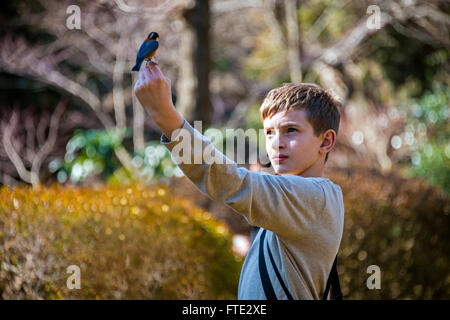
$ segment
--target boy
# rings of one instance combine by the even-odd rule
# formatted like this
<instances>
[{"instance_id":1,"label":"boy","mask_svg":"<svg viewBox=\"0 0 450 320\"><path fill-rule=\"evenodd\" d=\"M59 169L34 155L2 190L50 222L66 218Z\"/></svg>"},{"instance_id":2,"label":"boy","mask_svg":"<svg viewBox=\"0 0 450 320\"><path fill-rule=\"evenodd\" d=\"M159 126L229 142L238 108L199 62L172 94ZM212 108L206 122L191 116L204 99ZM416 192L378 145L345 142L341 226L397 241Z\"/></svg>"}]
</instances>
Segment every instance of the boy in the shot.
<instances>
[{"instance_id":1,"label":"boy","mask_svg":"<svg viewBox=\"0 0 450 320\"><path fill-rule=\"evenodd\" d=\"M266 149L276 174L269 174L253 172L229 162L194 161L196 145L212 149L216 160L229 159L212 146L211 142L179 115L172 103L170 80L164 77L157 65L151 63L140 72L134 89L136 96L162 131L161 141L176 157L174 148L181 142L189 146L188 161L180 162L175 158L184 174L203 192L213 199L223 202L245 217L250 224L261 227L244 262L239 282L238 299L316 299L329 298L325 288L342 238L344 215L343 197L340 187L322 176L325 162L336 141L340 118L339 103L327 92L314 84L289 84L269 92L261 107L261 114L266 135Z\"/></svg>"}]
</instances>

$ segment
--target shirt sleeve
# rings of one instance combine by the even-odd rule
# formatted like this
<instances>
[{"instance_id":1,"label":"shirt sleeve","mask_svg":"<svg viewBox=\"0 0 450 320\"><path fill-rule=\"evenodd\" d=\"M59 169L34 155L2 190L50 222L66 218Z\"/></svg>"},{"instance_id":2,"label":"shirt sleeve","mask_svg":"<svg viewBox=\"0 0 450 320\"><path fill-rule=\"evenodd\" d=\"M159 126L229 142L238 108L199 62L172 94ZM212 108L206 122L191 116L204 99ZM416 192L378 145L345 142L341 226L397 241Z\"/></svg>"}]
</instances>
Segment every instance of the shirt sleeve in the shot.
<instances>
[{"instance_id":1,"label":"shirt sleeve","mask_svg":"<svg viewBox=\"0 0 450 320\"><path fill-rule=\"evenodd\" d=\"M182 128L175 130L172 134L172 141L163 134L160 142L167 147L171 153L172 158L178 165L185 175L204 193L211 199L222 202L245 217L251 225L262 227L285 237L298 236L299 231L312 231L311 226L313 222L325 208L325 195L322 186L313 179L294 175L277 175L254 172L242 167L238 167L236 163L228 158L215 147L210 140L184 120Z\"/></svg>"}]
</instances>

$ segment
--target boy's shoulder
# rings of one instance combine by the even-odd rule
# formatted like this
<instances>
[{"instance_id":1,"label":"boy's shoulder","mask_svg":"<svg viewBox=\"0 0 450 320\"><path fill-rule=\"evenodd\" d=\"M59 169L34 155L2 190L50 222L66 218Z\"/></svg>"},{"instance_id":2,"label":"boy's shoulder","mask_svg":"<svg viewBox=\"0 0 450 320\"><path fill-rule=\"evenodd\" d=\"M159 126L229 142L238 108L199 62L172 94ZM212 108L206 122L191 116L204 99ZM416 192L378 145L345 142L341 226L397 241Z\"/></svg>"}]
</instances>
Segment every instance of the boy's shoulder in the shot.
<instances>
[{"instance_id":1,"label":"boy's shoulder","mask_svg":"<svg viewBox=\"0 0 450 320\"><path fill-rule=\"evenodd\" d=\"M261 171L260 173L267 177L272 177L266 182L272 181L281 188L303 197L307 196L308 194L313 197L320 197L320 194L326 198L331 196L338 201L343 201L342 190L340 186L328 178L324 177L306 177L288 174L279 175ZM275 178L275 180L271 179Z\"/></svg>"},{"instance_id":2,"label":"boy's shoulder","mask_svg":"<svg viewBox=\"0 0 450 320\"><path fill-rule=\"evenodd\" d=\"M270 175L278 177L280 177L283 179L288 179L289 181L298 182L300 181L313 183L315 184L326 183L336 187L340 189L340 186L328 178L324 177L305 177L297 175L287 174L280 175L262 171L258 173L265 175Z\"/></svg>"}]
</instances>

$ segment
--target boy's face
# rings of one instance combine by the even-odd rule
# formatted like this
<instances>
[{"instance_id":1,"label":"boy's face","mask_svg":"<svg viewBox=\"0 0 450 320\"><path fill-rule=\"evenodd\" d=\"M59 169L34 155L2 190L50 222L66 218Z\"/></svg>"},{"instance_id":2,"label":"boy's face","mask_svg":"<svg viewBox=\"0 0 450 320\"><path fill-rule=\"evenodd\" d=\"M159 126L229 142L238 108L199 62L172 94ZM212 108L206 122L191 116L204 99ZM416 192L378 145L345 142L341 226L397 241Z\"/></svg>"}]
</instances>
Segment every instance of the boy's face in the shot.
<instances>
[{"instance_id":1,"label":"boy's face","mask_svg":"<svg viewBox=\"0 0 450 320\"><path fill-rule=\"evenodd\" d=\"M313 132L313 128L307 119L305 110L291 110L286 113L282 112L275 113L271 118L267 118L263 121L266 139L266 150L272 165L276 173L281 174L291 174L305 176L321 176L325 155L324 151L329 149L327 147L320 149L323 142L323 135L316 137ZM278 158L279 155L286 156L285 158Z\"/></svg>"}]
</instances>

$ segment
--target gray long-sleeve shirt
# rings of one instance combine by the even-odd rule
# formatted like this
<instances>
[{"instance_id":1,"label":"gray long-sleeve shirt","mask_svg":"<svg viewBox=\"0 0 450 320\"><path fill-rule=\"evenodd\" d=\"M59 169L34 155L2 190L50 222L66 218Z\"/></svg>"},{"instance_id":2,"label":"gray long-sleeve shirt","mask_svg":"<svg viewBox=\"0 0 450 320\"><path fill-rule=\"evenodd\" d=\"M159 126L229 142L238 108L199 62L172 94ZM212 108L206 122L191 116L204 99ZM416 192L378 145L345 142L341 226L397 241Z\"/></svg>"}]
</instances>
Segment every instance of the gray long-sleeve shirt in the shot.
<instances>
[{"instance_id":1,"label":"gray long-sleeve shirt","mask_svg":"<svg viewBox=\"0 0 450 320\"><path fill-rule=\"evenodd\" d=\"M323 294L328 277L342 237L344 220L344 208L341 188L327 178L305 177L293 175L276 175L249 171L245 168L240 167L215 148L212 142L195 129L185 120L181 129L172 135L172 141L162 134L161 143L167 147L183 172L200 190L213 200L221 201L243 216L252 225L261 227L247 255L241 271L238 294L238 299L251 299L260 300L267 299L260 276L259 257L262 252L270 281L278 299L288 299L272 265L274 262L285 285L294 299L321 299ZM202 145L202 150L209 148L214 158L223 161L198 161L198 152L189 152ZM263 251L260 252L261 235L266 228ZM181 158L186 159L186 153L190 163L180 163ZM181 144L189 147L180 153Z\"/></svg>"}]
</instances>

